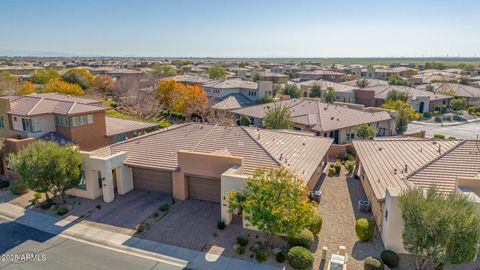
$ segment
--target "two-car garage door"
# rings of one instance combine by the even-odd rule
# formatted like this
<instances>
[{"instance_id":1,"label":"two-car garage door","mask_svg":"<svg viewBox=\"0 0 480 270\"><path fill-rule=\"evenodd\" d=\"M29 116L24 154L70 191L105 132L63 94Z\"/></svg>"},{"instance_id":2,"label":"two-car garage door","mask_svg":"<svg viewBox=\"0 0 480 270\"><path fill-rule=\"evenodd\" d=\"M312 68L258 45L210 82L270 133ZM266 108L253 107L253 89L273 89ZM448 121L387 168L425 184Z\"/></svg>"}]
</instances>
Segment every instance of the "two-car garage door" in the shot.
<instances>
[{"instance_id":1,"label":"two-car garage door","mask_svg":"<svg viewBox=\"0 0 480 270\"><path fill-rule=\"evenodd\" d=\"M172 175L170 172L166 172L147 169L139 168L133 168L133 181L135 189L158 192L165 193L172 193Z\"/></svg>"},{"instance_id":2,"label":"two-car garage door","mask_svg":"<svg viewBox=\"0 0 480 270\"><path fill-rule=\"evenodd\" d=\"M192 176L187 176L189 198L192 199L215 202L220 202L221 186L220 179L216 178L207 178Z\"/></svg>"},{"instance_id":3,"label":"two-car garage door","mask_svg":"<svg viewBox=\"0 0 480 270\"><path fill-rule=\"evenodd\" d=\"M165 193L172 193L172 173L148 169L133 167L133 181L135 189L142 190ZM192 199L215 202L220 202L221 186L221 182L219 178L209 178L194 176L185 176L188 187L188 197Z\"/></svg>"}]
</instances>

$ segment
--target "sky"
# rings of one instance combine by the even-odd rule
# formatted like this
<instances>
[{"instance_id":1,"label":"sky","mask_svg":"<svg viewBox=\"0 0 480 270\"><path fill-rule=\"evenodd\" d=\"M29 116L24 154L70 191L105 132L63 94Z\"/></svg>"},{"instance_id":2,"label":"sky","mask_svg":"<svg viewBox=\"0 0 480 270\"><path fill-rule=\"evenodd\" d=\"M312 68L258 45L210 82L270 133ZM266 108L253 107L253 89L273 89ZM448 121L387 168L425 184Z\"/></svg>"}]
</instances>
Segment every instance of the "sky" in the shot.
<instances>
[{"instance_id":1,"label":"sky","mask_svg":"<svg viewBox=\"0 0 480 270\"><path fill-rule=\"evenodd\" d=\"M424 57L445 56L480 57L480 0L464 0L460 1L444 0L336 0L177 0L86 0L80 1L58 0L0 0L0 52L48 52L81 55L179 57Z\"/></svg>"}]
</instances>

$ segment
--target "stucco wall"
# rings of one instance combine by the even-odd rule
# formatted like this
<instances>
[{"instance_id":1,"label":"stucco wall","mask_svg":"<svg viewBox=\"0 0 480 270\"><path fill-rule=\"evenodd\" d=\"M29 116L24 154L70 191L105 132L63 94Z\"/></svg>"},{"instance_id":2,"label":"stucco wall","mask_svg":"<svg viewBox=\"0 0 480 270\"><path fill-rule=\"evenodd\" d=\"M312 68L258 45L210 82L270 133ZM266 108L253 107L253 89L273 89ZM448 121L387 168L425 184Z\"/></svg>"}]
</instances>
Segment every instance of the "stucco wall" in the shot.
<instances>
[{"instance_id":1,"label":"stucco wall","mask_svg":"<svg viewBox=\"0 0 480 270\"><path fill-rule=\"evenodd\" d=\"M221 176L221 194L222 198L221 203L221 215L222 219L227 225L231 223L232 215L228 209L228 202L227 198L230 193L236 191L242 191L244 188L245 182L248 178L248 176L242 174L242 166L236 165L230 168L224 172Z\"/></svg>"}]
</instances>

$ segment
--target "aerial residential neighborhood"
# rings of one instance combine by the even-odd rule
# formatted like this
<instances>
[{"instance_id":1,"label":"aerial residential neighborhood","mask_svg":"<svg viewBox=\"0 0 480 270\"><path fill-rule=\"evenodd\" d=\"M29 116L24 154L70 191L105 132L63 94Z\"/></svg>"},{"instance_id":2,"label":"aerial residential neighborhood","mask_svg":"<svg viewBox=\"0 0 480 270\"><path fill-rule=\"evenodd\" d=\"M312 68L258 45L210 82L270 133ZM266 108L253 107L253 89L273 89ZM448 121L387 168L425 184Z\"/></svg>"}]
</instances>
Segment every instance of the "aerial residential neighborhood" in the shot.
<instances>
[{"instance_id":1,"label":"aerial residential neighborhood","mask_svg":"<svg viewBox=\"0 0 480 270\"><path fill-rule=\"evenodd\" d=\"M20 1L0 1L0 250L0 269L169 269L218 270L241 269L264 270L306 269L321 270L464 270L480 270L480 42L478 33L480 5L478 1L348 1L182 1Z\"/></svg>"}]
</instances>

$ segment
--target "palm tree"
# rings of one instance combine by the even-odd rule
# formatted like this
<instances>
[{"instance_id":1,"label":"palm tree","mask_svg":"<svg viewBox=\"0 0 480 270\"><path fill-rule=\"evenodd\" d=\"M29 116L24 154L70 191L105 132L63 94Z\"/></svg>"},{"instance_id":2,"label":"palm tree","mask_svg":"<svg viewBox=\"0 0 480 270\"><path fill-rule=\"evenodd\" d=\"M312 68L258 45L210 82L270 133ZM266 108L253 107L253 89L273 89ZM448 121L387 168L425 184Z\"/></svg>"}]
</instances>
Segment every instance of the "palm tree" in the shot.
<instances>
[{"instance_id":1,"label":"palm tree","mask_svg":"<svg viewBox=\"0 0 480 270\"><path fill-rule=\"evenodd\" d=\"M365 79L360 79L362 80L357 80L357 82L356 83L359 88L366 88L368 86L369 82Z\"/></svg>"},{"instance_id":2,"label":"palm tree","mask_svg":"<svg viewBox=\"0 0 480 270\"><path fill-rule=\"evenodd\" d=\"M289 129L292 125L290 112L287 106L284 106L275 104L273 108L269 109L266 113L266 114L263 125L268 129Z\"/></svg>"}]
</instances>

